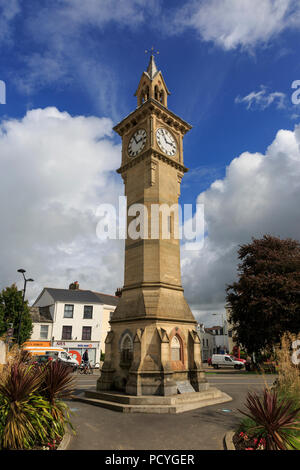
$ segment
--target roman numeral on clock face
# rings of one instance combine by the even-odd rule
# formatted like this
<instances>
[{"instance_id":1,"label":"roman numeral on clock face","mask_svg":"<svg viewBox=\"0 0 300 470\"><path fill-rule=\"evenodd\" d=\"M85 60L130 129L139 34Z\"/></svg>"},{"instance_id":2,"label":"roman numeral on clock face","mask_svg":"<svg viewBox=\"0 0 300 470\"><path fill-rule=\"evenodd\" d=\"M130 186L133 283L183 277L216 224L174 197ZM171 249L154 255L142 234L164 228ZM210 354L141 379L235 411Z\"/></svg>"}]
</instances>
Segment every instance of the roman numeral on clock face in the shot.
<instances>
[{"instance_id":1,"label":"roman numeral on clock face","mask_svg":"<svg viewBox=\"0 0 300 470\"><path fill-rule=\"evenodd\" d=\"M146 129L138 129L132 136L129 141L128 148L128 154L131 158L135 156L141 152L145 146L147 139L147 134L145 130Z\"/></svg>"}]
</instances>

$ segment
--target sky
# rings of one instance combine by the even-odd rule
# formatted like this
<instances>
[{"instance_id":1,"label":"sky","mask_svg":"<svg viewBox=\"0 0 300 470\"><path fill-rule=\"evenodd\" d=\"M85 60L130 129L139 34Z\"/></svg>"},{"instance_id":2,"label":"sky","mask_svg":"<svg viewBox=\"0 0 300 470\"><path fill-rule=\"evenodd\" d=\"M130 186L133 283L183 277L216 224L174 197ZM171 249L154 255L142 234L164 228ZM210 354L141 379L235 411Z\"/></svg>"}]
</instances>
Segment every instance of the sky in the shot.
<instances>
[{"instance_id":1,"label":"sky","mask_svg":"<svg viewBox=\"0 0 300 470\"><path fill-rule=\"evenodd\" d=\"M168 108L193 126L184 139L184 161L189 170L182 180L180 204L204 204L205 237L202 249L187 251L184 242L181 247L182 282L186 297L197 319L209 326L218 323L224 310L226 286L236 280L239 246L267 233L284 238L300 239L299 203L300 195L300 2L295 0L79 0L0 0L0 289L15 283L22 289L22 277L16 270L23 267L35 281L27 285L26 297L32 303L44 287L66 288L76 279L82 288L113 294L123 283L124 240L100 240L97 234L100 203L116 204L124 189L121 177L115 172L121 161L121 139L111 128L136 108L135 92L142 73L148 67L149 55L144 52L153 46L156 52L155 60L171 93L168 99Z\"/></svg>"}]
</instances>

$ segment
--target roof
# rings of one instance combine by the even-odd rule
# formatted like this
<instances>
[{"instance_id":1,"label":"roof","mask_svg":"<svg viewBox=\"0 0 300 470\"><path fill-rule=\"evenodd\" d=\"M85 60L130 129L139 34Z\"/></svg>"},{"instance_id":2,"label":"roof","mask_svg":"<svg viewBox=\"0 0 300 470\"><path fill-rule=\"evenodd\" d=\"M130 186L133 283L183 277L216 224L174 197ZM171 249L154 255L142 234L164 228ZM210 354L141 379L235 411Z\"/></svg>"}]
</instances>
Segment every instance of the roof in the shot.
<instances>
[{"instance_id":1,"label":"roof","mask_svg":"<svg viewBox=\"0 0 300 470\"><path fill-rule=\"evenodd\" d=\"M224 328L221 326L212 326L214 327L205 328L205 330L210 331L217 330L221 330Z\"/></svg>"},{"instance_id":2,"label":"roof","mask_svg":"<svg viewBox=\"0 0 300 470\"><path fill-rule=\"evenodd\" d=\"M51 296L54 302L60 301L61 302L74 302L100 304L106 304L116 306L118 303L119 298L115 296L96 292L90 290L74 289L66 289L50 288L46 287L35 302L36 303L45 291Z\"/></svg>"},{"instance_id":3,"label":"roof","mask_svg":"<svg viewBox=\"0 0 300 470\"><path fill-rule=\"evenodd\" d=\"M50 311L48 306L46 307L30 307L30 313L33 322L42 323L51 323L53 322Z\"/></svg>"}]
</instances>

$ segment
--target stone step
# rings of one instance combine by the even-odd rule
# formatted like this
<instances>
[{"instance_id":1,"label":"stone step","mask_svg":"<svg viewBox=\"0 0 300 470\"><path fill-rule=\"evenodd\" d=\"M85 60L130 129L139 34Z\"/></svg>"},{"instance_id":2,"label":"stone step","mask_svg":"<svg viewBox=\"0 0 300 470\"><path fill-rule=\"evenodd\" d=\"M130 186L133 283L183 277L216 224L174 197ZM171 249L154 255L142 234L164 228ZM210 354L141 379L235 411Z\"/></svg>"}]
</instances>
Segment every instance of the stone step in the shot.
<instances>
[{"instance_id":1,"label":"stone step","mask_svg":"<svg viewBox=\"0 0 300 470\"><path fill-rule=\"evenodd\" d=\"M101 396L105 394L105 392L96 392L102 395L95 398L90 397L90 391L87 391L78 396L74 396L73 400L93 405L102 407L116 411L127 413L155 413L160 414L167 413L174 414L192 410L219 403L227 402L233 400L228 395L216 389L207 392L195 393L193 399L190 397L181 398L181 396L165 397L154 396L144 397L137 397L121 396L118 394L110 394L106 391L106 398ZM139 402L123 403L120 399L129 398L138 398L144 400ZM117 398L120 400L117 402ZM165 400L163 404L163 399ZM171 398L173 402L170 401Z\"/></svg>"},{"instance_id":2,"label":"stone step","mask_svg":"<svg viewBox=\"0 0 300 470\"><path fill-rule=\"evenodd\" d=\"M211 387L207 390L202 392L195 392L180 394L173 396L132 396L119 393L108 392L93 390L85 390L85 397L90 398L131 405L142 405L147 404L148 401L156 405L172 405L179 404L182 402L186 403L189 402L198 402L199 400L203 400L210 399L216 397L220 394L220 391L215 388Z\"/></svg>"}]
</instances>

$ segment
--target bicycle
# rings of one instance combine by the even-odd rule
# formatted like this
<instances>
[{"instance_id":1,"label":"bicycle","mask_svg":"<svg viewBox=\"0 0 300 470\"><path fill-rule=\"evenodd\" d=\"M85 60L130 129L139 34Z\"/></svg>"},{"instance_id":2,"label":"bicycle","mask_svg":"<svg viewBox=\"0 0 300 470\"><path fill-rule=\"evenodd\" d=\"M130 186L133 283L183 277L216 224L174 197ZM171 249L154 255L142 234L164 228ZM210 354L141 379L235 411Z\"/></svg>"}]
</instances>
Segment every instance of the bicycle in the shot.
<instances>
[{"instance_id":1,"label":"bicycle","mask_svg":"<svg viewBox=\"0 0 300 470\"><path fill-rule=\"evenodd\" d=\"M93 374L93 369L91 367L90 363L86 363L82 362L80 365L79 369L79 373L82 374Z\"/></svg>"}]
</instances>

